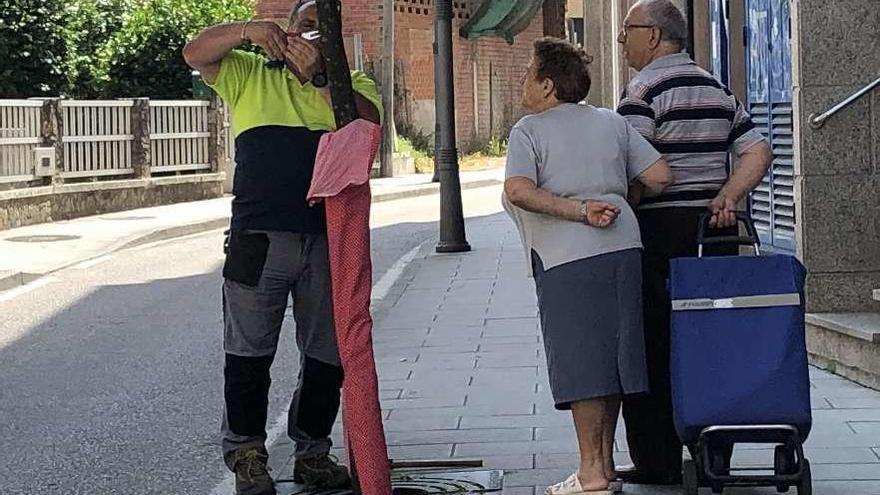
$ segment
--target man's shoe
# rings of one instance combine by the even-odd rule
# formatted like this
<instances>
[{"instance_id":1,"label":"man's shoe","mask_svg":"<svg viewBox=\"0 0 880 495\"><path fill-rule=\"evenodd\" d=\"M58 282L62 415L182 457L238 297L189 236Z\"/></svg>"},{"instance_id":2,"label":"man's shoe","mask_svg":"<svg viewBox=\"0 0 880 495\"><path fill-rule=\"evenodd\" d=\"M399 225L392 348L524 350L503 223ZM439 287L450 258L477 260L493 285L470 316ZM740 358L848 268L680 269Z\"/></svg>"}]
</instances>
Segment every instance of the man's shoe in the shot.
<instances>
[{"instance_id":1,"label":"man's shoe","mask_svg":"<svg viewBox=\"0 0 880 495\"><path fill-rule=\"evenodd\" d=\"M294 482L311 487L326 488L330 489L347 488L351 486L351 480L348 469L344 466L340 465L334 457L326 453L321 455L309 458L297 459L294 465Z\"/></svg>"},{"instance_id":2,"label":"man's shoe","mask_svg":"<svg viewBox=\"0 0 880 495\"><path fill-rule=\"evenodd\" d=\"M249 448L236 451L234 457L235 495L277 495L267 464L268 454L264 448Z\"/></svg>"},{"instance_id":3,"label":"man's shoe","mask_svg":"<svg viewBox=\"0 0 880 495\"><path fill-rule=\"evenodd\" d=\"M682 476L681 472L675 473L655 473L639 470L632 466L616 468L619 479L627 484L648 485L664 485L669 486L682 484Z\"/></svg>"}]
</instances>

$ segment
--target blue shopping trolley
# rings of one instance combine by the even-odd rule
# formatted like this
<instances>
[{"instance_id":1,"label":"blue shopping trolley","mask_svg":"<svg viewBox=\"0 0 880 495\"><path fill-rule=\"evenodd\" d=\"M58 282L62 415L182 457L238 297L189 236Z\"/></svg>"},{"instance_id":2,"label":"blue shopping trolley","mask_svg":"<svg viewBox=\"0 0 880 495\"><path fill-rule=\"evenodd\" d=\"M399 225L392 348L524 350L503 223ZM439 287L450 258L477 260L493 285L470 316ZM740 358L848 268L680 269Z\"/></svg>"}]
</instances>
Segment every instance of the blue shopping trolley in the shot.
<instances>
[{"instance_id":1,"label":"blue shopping trolley","mask_svg":"<svg viewBox=\"0 0 880 495\"><path fill-rule=\"evenodd\" d=\"M709 214L702 216L698 233L699 257L672 259L670 270L671 321L671 376L675 426L680 437L691 453L691 459L684 461L683 476L686 495L696 495L700 486L711 487L714 493L722 493L725 486L774 486L783 493L796 486L799 495L811 495L810 463L804 458L803 447L812 425L807 355L805 342L804 297L805 268L795 257L786 255L760 256L758 239L751 217L741 213L736 218L746 225L747 236L707 237ZM740 468L731 466L730 460L734 444L775 444L773 466ZM726 243L754 246L756 256L702 257L704 245Z\"/></svg>"}]
</instances>

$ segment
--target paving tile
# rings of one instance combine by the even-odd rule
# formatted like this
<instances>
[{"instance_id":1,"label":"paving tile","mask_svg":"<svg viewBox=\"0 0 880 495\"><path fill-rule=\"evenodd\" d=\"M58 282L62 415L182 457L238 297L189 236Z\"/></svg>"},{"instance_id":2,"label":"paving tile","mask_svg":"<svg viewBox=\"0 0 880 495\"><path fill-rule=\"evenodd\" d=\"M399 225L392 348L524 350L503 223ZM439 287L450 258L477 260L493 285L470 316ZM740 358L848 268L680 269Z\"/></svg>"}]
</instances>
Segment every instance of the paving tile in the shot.
<instances>
[{"instance_id":1,"label":"paving tile","mask_svg":"<svg viewBox=\"0 0 880 495\"><path fill-rule=\"evenodd\" d=\"M534 367L539 365L541 361L537 354L531 355L520 353L494 353L490 354L480 354L477 358L477 368L505 368L528 367Z\"/></svg>"},{"instance_id":2,"label":"paving tile","mask_svg":"<svg viewBox=\"0 0 880 495\"><path fill-rule=\"evenodd\" d=\"M428 352L424 352L419 355L418 361L413 366L413 370L422 369L447 370L448 369L473 369L476 365L476 355L473 353L448 353L436 354Z\"/></svg>"},{"instance_id":3,"label":"paving tile","mask_svg":"<svg viewBox=\"0 0 880 495\"><path fill-rule=\"evenodd\" d=\"M430 397L410 399L385 400L381 401L382 408L391 410L402 409L420 409L441 407L460 406L464 404L465 394L456 394L456 395L444 397Z\"/></svg>"},{"instance_id":4,"label":"paving tile","mask_svg":"<svg viewBox=\"0 0 880 495\"><path fill-rule=\"evenodd\" d=\"M804 453L812 465L826 464L861 464L880 463L880 461L869 448L807 448ZM769 466L773 464L774 449L737 449L734 453L733 464L743 466Z\"/></svg>"},{"instance_id":5,"label":"paving tile","mask_svg":"<svg viewBox=\"0 0 880 495\"><path fill-rule=\"evenodd\" d=\"M496 405L502 407L509 406L514 407L519 404L526 403L533 403L536 399L537 394L527 389L516 392L512 392L507 390L497 390L490 392L478 392L468 389L468 396L466 404L476 406L489 406Z\"/></svg>"},{"instance_id":6,"label":"paving tile","mask_svg":"<svg viewBox=\"0 0 880 495\"><path fill-rule=\"evenodd\" d=\"M852 421L847 424L859 435L866 435L877 439L877 444L880 445L880 420L876 421ZM880 411L878 411L878 416L880 416Z\"/></svg>"},{"instance_id":7,"label":"paving tile","mask_svg":"<svg viewBox=\"0 0 880 495\"><path fill-rule=\"evenodd\" d=\"M505 474L505 486L548 486L564 480L573 473L571 469L557 469L540 469L516 470Z\"/></svg>"},{"instance_id":8,"label":"paving tile","mask_svg":"<svg viewBox=\"0 0 880 495\"><path fill-rule=\"evenodd\" d=\"M521 454L519 455L504 455L482 456L478 457L483 461L483 469L500 469L506 472L519 469L532 469L534 466L534 456L530 454ZM454 457L460 457L454 452Z\"/></svg>"},{"instance_id":9,"label":"paving tile","mask_svg":"<svg viewBox=\"0 0 880 495\"><path fill-rule=\"evenodd\" d=\"M571 424L562 426L540 427L536 428L535 433L535 440L565 440L576 439L576 433L574 428L573 421L570 421Z\"/></svg>"},{"instance_id":10,"label":"paving tile","mask_svg":"<svg viewBox=\"0 0 880 495\"><path fill-rule=\"evenodd\" d=\"M449 444L431 444L429 445L392 445L388 447L389 457L393 459L409 460L426 459L443 459L451 457L453 445Z\"/></svg>"},{"instance_id":11,"label":"paving tile","mask_svg":"<svg viewBox=\"0 0 880 495\"><path fill-rule=\"evenodd\" d=\"M829 423L839 423L867 421L876 421L880 420L880 411L873 409L827 409L823 410L812 410L814 428L824 428L824 424Z\"/></svg>"},{"instance_id":12,"label":"paving tile","mask_svg":"<svg viewBox=\"0 0 880 495\"><path fill-rule=\"evenodd\" d=\"M408 385L401 392L399 396L400 399L408 400L428 398L439 399L447 399L451 401L459 401L463 396L467 395L467 388L466 384L459 383L454 386L447 385L442 387L436 386L432 384L427 386L418 386L407 381Z\"/></svg>"},{"instance_id":13,"label":"paving tile","mask_svg":"<svg viewBox=\"0 0 880 495\"><path fill-rule=\"evenodd\" d=\"M508 428L506 429L483 429L461 430L456 429L396 432L388 436L389 445L412 445L446 443L464 444L477 443L507 442L531 440L532 430L528 428Z\"/></svg>"},{"instance_id":14,"label":"paving tile","mask_svg":"<svg viewBox=\"0 0 880 495\"><path fill-rule=\"evenodd\" d=\"M829 480L876 481L880 482L880 464L874 463L872 464L824 464L811 466L813 480L818 481Z\"/></svg>"},{"instance_id":15,"label":"paving tile","mask_svg":"<svg viewBox=\"0 0 880 495\"><path fill-rule=\"evenodd\" d=\"M577 443L573 438L569 441L534 441L508 442L463 444L456 446L456 452L463 456L472 456L502 454L530 454L553 453L567 453L578 452Z\"/></svg>"},{"instance_id":16,"label":"paving tile","mask_svg":"<svg viewBox=\"0 0 880 495\"><path fill-rule=\"evenodd\" d=\"M386 432L415 431L440 430L454 429L458 426L460 419L458 415L448 416L422 416L404 417L400 418L390 417L384 421L385 428ZM400 410L391 411L392 415Z\"/></svg>"},{"instance_id":17,"label":"paving tile","mask_svg":"<svg viewBox=\"0 0 880 495\"><path fill-rule=\"evenodd\" d=\"M509 427L511 428L524 427L534 428L556 426L566 426L573 423L570 415L561 413L555 414L503 416L463 416L459 427L463 429L474 428Z\"/></svg>"},{"instance_id":18,"label":"paving tile","mask_svg":"<svg viewBox=\"0 0 880 495\"><path fill-rule=\"evenodd\" d=\"M501 495L535 495L535 491L534 487L530 486L517 487L509 486L504 486Z\"/></svg>"},{"instance_id":19,"label":"paving tile","mask_svg":"<svg viewBox=\"0 0 880 495\"><path fill-rule=\"evenodd\" d=\"M880 398L857 399L832 398L827 399L833 408L838 409L877 409L880 415Z\"/></svg>"}]
</instances>

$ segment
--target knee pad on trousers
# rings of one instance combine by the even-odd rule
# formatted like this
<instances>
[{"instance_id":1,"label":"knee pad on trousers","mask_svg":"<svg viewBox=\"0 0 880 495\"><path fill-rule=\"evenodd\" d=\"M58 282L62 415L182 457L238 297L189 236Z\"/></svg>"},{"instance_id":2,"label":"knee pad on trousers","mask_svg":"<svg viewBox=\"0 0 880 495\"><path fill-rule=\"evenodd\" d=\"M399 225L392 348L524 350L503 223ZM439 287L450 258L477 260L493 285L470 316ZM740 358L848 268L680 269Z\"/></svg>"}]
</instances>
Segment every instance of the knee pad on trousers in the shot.
<instances>
[{"instance_id":1,"label":"knee pad on trousers","mask_svg":"<svg viewBox=\"0 0 880 495\"><path fill-rule=\"evenodd\" d=\"M226 404L226 412L229 429L236 435L255 436L264 435L267 421L268 395L271 382L270 371L274 356L258 357L243 357L230 354L226 354L226 358L224 371L225 381L224 392Z\"/></svg>"},{"instance_id":2,"label":"knee pad on trousers","mask_svg":"<svg viewBox=\"0 0 880 495\"><path fill-rule=\"evenodd\" d=\"M303 361L302 378L297 409L297 427L311 438L323 438L330 435L340 406L340 390L343 380L343 367L327 364L306 356Z\"/></svg>"}]
</instances>

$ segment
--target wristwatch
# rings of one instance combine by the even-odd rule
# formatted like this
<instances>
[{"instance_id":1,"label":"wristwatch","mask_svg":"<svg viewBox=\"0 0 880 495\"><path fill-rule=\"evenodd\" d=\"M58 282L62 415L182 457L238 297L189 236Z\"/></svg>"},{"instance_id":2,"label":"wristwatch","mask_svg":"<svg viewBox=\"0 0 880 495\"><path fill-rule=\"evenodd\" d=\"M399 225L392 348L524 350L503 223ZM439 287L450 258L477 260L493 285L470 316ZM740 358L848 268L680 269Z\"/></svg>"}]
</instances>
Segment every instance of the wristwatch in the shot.
<instances>
[{"instance_id":1,"label":"wristwatch","mask_svg":"<svg viewBox=\"0 0 880 495\"><path fill-rule=\"evenodd\" d=\"M323 88L327 86L329 82L327 76L325 72L319 72L313 76L311 80L311 84L316 88Z\"/></svg>"},{"instance_id":2,"label":"wristwatch","mask_svg":"<svg viewBox=\"0 0 880 495\"><path fill-rule=\"evenodd\" d=\"M587 201L582 201L580 205L580 210L579 210L581 218L583 223L587 225L591 225L590 224L588 216L588 212Z\"/></svg>"}]
</instances>

